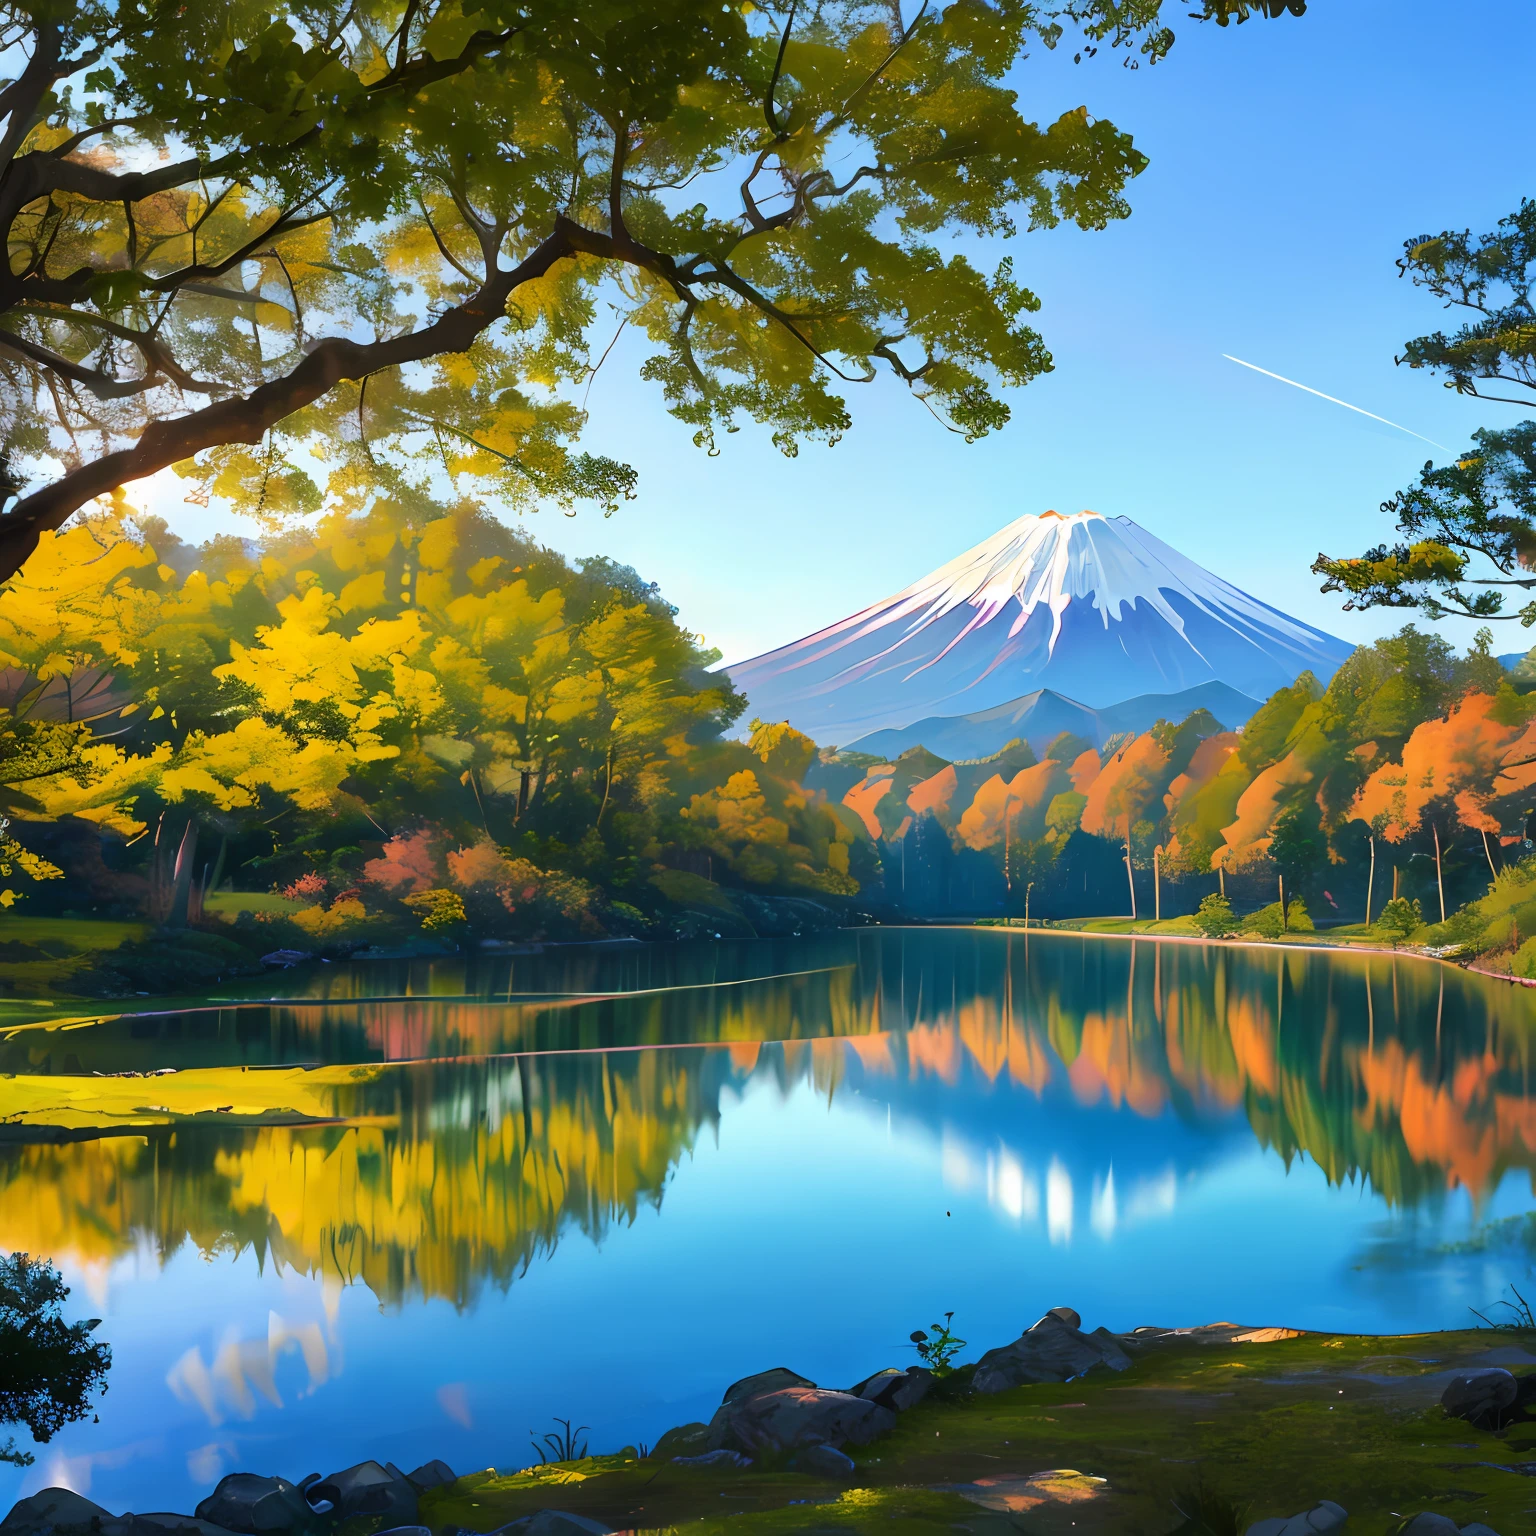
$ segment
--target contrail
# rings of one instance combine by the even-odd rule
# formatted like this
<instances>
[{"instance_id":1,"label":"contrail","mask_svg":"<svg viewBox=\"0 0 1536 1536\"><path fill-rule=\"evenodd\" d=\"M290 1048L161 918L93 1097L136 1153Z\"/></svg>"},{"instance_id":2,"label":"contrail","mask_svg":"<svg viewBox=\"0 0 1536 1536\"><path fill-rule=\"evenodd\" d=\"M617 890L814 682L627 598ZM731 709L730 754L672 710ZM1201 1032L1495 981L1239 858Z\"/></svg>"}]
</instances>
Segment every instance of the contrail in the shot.
<instances>
[{"instance_id":1,"label":"contrail","mask_svg":"<svg viewBox=\"0 0 1536 1536\"><path fill-rule=\"evenodd\" d=\"M1406 433L1450 453L1446 446L1387 419L1300 383L1228 354L1221 354L1225 359L1336 404Z\"/></svg>"}]
</instances>

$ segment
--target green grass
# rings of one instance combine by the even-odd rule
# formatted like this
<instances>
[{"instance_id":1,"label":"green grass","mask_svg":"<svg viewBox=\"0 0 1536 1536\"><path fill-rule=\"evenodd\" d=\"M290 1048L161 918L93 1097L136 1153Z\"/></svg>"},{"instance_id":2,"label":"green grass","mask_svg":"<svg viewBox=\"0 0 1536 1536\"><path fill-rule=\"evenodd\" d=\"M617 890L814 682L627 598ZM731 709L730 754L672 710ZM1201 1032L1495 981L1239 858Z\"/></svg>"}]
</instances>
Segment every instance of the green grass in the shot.
<instances>
[{"instance_id":1,"label":"green grass","mask_svg":"<svg viewBox=\"0 0 1536 1536\"><path fill-rule=\"evenodd\" d=\"M8 913L0 917L0 939L40 944L48 941L66 943L82 952L115 948L126 940L142 938L149 930L145 923L89 918L31 916Z\"/></svg>"},{"instance_id":2,"label":"green grass","mask_svg":"<svg viewBox=\"0 0 1536 1536\"><path fill-rule=\"evenodd\" d=\"M204 899L204 912L232 923L241 912L264 913L288 913L304 909L307 903L272 892L213 892Z\"/></svg>"},{"instance_id":3,"label":"green grass","mask_svg":"<svg viewBox=\"0 0 1536 1536\"><path fill-rule=\"evenodd\" d=\"M49 996L77 970L89 964L93 955L113 950L126 941L143 938L149 931L148 925L129 921L6 914L0 917L0 942L23 943L53 952L42 958L0 962L0 981L6 994L0 997L0 1024L34 1018L59 1008L62 1003Z\"/></svg>"},{"instance_id":4,"label":"green grass","mask_svg":"<svg viewBox=\"0 0 1536 1536\"><path fill-rule=\"evenodd\" d=\"M1150 918L1108 917L1073 918L1052 920L1048 931L1119 935L1189 937L1196 938L1201 936L1192 916L1185 915L1159 921ZM1391 937L1378 928L1361 924L1329 926L1325 929L1288 932L1270 940L1250 932L1233 934L1232 941L1332 946L1388 950L1392 948ZM1399 944L1399 949L1428 941L1429 925L1424 925L1411 940ZM982 919L976 926L1009 926L1000 919ZM1016 918L1011 927L1022 928L1022 920Z\"/></svg>"}]
</instances>

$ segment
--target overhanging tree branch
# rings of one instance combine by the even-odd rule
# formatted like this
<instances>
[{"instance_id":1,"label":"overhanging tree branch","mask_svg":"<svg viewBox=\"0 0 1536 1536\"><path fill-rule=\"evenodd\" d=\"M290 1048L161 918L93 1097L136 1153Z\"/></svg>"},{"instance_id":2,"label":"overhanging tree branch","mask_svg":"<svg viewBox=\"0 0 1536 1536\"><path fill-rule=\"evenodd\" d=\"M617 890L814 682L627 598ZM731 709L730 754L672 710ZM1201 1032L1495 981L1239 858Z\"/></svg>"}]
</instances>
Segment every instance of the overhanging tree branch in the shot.
<instances>
[{"instance_id":1,"label":"overhanging tree branch","mask_svg":"<svg viewBox=\"0 0 1536 1536\"><path fill-rule=\"evenodd\" d=\"M467 351L480 334L505 314L507 301L518 286L546 274L559 260L575 255L569 222L559 219L554 232L513 269L495 272L472 297L420 330L368 344L333 336L320 341L291 372L244 395L224 400L182 417L150 423L135 445L84 464L20 500L0 520L0 580L11 576L34 550L42 531L57 529L80 507L130 480L140 479L218 445L235 442L255 444L275 424L318 399L340 382L447 353Z\"/></svg>"}]
</instances>

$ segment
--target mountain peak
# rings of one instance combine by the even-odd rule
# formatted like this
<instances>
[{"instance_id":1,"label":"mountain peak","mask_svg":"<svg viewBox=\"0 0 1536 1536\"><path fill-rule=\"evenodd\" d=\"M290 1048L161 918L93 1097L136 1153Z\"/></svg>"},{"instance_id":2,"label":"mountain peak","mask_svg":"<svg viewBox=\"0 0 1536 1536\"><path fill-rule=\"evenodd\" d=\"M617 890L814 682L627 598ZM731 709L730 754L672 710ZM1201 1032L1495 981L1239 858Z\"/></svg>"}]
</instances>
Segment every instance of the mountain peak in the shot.
<instances>
[{"instance_id":1,"label":"mountain peak","mask_svg":"<svg viewBox=\"0 0 1536 1536\"><path fill-rule=\"evenodd\" d=\"M826 744L909 723L926 715L966 713L1004 703L1036 688L1048 687L1095 708L1147 693L1171 693L1216 680L1261 699L1309 668L1326 680L1350 651L1344 643L1274 609L1199 566L1125 516L1050 511L1020 517L898 593L800 641L729 668L733 680L765 718L784 718Z\"/></svg>"}]
</instances>

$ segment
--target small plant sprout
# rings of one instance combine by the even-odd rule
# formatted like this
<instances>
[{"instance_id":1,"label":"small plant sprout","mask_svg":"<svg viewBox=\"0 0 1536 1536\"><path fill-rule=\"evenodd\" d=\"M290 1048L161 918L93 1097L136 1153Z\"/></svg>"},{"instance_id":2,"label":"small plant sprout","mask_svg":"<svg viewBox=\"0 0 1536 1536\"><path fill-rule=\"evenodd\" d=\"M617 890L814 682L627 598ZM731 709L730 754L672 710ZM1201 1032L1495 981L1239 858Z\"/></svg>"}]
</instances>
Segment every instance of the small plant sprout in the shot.
<instances>
[{"instance_id":1,"label":"small plant sprout","mask_svg":"<svg viewBox=\"0 0 1536 1536\"><path fill-rule=\"evenodd\" d=\"M577 1446L577 1437L591 1427L578 1425L573 1431L570 1419L557 1418L552 1419L555 1425L561 1426L560 1430L553 1430L530 1440L541 1465L582 1460L588 1454L586 1441Z\"/></svg>"},{"instance_id":2,"label":"small plant sprout","mask_svg":"<svg viewBox=\"0 0 1536 1536\"><path fill-rule=\"evenodd\" d=\"M928 1330L917 1329L909 1337L924 1364L938 1379L947 1376L954 1370L953 1359L966 1345L966 1341L953 1334L951 1323L954 1314L952 1310L945 1314L943 1323L932 1323Z\"/></svg>"},{"instance_id":3,"label":"small plant sprout","mask_svg":"<svg viewBox=\"0 0 1536 1536\"><path fill-rule=\"evenodd\" d=\"M1499 1308L1505 1309L1505 1315L1494 1318L1475 1308L1468 1308L1487 1326L1498 1331L1524 1333L1536 1332L1536 1317L1531 1304L1511 1283L1508 1288L1514 1294L1515 1301L1501 1299L1492 1304L1490 1311Z\"/></svg>"}]
</instances>

